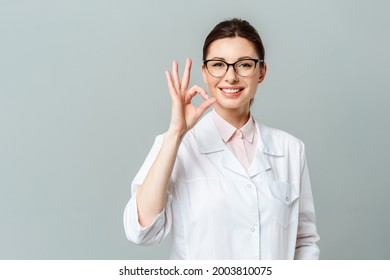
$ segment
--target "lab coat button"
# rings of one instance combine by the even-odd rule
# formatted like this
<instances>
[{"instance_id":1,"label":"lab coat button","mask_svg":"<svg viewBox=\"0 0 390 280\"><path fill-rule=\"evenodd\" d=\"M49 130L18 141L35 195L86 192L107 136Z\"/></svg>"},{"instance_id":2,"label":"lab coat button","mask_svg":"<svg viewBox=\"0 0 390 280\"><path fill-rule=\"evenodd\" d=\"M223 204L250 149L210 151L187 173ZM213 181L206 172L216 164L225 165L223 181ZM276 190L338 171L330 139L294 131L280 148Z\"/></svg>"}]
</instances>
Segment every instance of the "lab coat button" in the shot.
<instances>
[{"instance_id":1,"label":"lab coat button","mask_svg":"<svg viewBox=\"0 0 390 280\"><path fill-rule=\"evenodd\" d=\"M247 187L250 188L251 188L252 185L251 184L247 184Z\"/></svg>"},{"instance_id":2,"label":"lab coat button","mask_svg":"<svg viewBox=\"0 0 390 280\"><path fill-rule=\"evenodd\" d=\"M289 201L289 197L286 197L286 201Z\"/></svg>"},{"instance_id":3,"label":"lab coat button","mask_svg":"<svg viewBox=\"0 0 390 280\"><path fill-rule=\"evenodd\" d=\"M251 231L254 232L255 230L254 226L253 228L252 226Z\"/></svg>"}]
</instances>

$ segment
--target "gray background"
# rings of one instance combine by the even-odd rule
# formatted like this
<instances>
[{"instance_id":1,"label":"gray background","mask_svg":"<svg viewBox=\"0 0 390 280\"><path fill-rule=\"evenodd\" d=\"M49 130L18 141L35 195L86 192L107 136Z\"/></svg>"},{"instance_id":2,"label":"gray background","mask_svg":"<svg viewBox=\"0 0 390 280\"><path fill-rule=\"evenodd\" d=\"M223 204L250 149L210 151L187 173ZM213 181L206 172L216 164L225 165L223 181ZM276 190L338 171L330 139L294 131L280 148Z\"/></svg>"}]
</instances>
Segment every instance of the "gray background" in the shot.
<instances>
[{"instance_id":1,"label":"gray background","mask_svg":"<svg viewBox=\"0 0 390 280\"><path fill-rule=\"evenodd\" d=\"M127 242L122 225L122 212L130 196L130 182L142 163L156 136L167 128L170 114L170 100L163 71L169 68L173 59L178 59L182 66L186 57L191 57L194 63L192 84L204 85L200 76L201 52L204 38L216 23L229 17L241 17L250 21L259 31L265 44L268 69L266 80L260 87L252 112L263 123L288 131L303 140L306 145L317 214L322 259L390 259L389 191L389 174L388 167L390 135L389 95L390 91L390 22L388 1L259 1L208 1L96 1L90 0L36 1L0 0L0 259L167 259L169 240L156 247L140 247Z\"/></svg>"}]
</instances>

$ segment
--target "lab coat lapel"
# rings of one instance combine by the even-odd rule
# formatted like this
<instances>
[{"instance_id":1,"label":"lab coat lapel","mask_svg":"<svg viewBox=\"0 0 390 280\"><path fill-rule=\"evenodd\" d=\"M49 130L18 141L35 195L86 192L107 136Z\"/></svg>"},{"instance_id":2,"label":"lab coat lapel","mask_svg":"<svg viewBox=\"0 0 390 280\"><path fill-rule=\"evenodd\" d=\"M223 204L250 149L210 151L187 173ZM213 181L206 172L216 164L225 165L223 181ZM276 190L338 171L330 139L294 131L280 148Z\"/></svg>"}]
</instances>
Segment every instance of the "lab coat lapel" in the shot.
<instances>
[{"instance_id":1,"label":"lab coat lapel","mask_svg":"<svg viewBox=\"0 0 390 280\"><path fill-rule=\"evenodd\" d=\"M216 127L212 118L211 112L207 114L202 118L194 128L194 132L196 137L199 152L205 154L209 153L222 152L221 163L223 167L235 173L239 174L248 178L248 174L237 158L235 156L228 148L223 141Z\"/></svg>"},{"instance_id":2,"label":"lab coat lapel","mask_svg":"<svg viewBox=\"0 0 390 280\"><path fill-rule=\"evenodd\" d=\"M250 168L248 172L250 177L253 177L262 172L271 168L267 155L265 154L264 153L262 148L259 148L259 144L256 150L256 153Z\"/></svg>"},{"instance_id":3,"label":"lab coat lapel","mask_svg":"<svg viewBox=\"0 0 390 280\"><path fill-rule=\"evenodd\" d=\"M283 156L283 153L281 149L277 144L271 130L266 126L256 121L256 124L258 139L257 147L255 157L250 168L248 172L250 177L252 177L266 170L271 169L270 161L269 160L269 156Z\"/></svg>"},{"instance_id":4,"label":"lab coat lapel","mask_svg":"<svg viewBox=\"0 0 390 280\"><path fill-rule=\"evenodd\" d=\"M248 174L245 168L244 167L232 152L226 147L226 148L223 153L222 160L222 166L231 171L235 173L243 176L248 177Z\"/></svg>"}]
</instances>

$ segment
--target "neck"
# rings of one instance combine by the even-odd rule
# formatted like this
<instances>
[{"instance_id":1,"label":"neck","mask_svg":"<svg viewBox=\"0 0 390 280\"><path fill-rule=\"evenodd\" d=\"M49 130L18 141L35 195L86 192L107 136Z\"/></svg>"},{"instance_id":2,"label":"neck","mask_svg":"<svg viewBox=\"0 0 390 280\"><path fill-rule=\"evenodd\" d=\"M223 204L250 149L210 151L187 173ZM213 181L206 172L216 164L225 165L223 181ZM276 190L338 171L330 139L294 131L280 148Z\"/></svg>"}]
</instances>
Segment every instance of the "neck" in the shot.
<instances>
[{"instance_id":1,"label":"neck","mask_svg":"<svg viewBox=\"0 0 390 280\"><path fill-rule=\"evenodd\" d=\"M244 109L242 108L237 109L237 108L233 109L229 109L218 107L220 106L214 106L215 111L225 120L238 129L242 128L248 121L250 116L250 112L249 107Z\"/></svg>"}]
</instances>

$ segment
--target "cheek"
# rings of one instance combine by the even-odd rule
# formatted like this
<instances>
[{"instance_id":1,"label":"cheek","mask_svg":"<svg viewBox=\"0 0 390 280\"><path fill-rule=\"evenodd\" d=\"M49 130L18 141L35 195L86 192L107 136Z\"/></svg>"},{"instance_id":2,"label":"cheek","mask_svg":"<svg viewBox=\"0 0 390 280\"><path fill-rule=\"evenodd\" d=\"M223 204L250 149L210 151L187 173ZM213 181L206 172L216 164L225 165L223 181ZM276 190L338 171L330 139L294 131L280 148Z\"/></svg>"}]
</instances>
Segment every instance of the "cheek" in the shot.
<instances>
[{"instance_id":1,"label":"cheek","mask_svg":"<svg viewBox=\"0 0 390 280\"><path fill-rule=\"evenodd\" d=\"M211 96L216 97L217 97L217 89L218 91L217 87L213 86L209 84L208 85L208 92Z\"/></svg>"},{"instance_id":2,"label":"cheek","mask_svg":"<svg viewBox=\"0 0 390 280\"><path fill-rule=\"evenodd\" d=\"M259 79L257 79L259 78L255 79L252 81L251 82L251 87L256 87L256 89L259 84Z\"/></svg>"},{"instance_id":3,"label":"cheek","mask_svg":"<svg viewBox=\"0 0 390 280\"><path fill-rule=\"evenodd\" d=\"M251 87L257 87L259 83L260 77L260 75L254 75L256 76L252 78L249 83L250 83Z\"/></svg>"},{"instance_id":4,"label":"cheek","mask_svg":"<svg viewBox=\"0 0 390 280\"><path fill-rule=\"evenodd\" d=\"M208 76L206 77L205 77L204 81L208 87L209 89L210 90L214 90L212 89L216 88L220 81L220 79L213 77Z\"/></svg>"}]
</instances>

